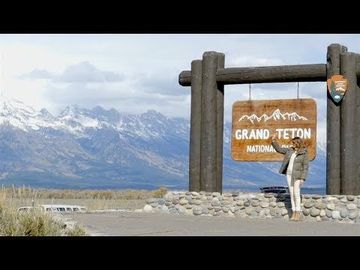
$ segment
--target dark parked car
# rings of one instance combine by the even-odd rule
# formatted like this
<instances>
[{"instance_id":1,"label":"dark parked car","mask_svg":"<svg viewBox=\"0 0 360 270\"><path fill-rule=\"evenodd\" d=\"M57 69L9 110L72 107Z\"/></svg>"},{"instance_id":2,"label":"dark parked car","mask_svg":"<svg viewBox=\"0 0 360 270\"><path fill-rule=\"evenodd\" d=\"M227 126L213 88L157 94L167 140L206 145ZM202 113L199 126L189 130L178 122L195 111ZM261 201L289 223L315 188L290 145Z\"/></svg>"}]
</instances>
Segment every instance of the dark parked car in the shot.
<instances>
[{"instance_id":1,"label":"dark parked car","mask_svg":"<svg viewBox=\"0 0 360 270\"><path fill-rule=\"evenodd\" d=\"M277 194L281 193L285 194L289 194L289 191L288 187L284 186L271 186L267 187L261 187L260 190L262 193L277 193Z\"/></svg>"}]
</instances>

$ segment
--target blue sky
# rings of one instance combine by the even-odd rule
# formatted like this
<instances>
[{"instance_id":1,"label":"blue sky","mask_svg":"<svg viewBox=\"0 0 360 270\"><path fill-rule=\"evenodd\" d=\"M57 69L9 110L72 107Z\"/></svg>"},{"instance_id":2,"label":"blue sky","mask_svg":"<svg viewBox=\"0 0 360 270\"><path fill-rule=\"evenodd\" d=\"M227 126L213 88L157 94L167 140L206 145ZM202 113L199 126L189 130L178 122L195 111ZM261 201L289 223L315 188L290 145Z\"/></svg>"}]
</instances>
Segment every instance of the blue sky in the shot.
<instances>
[{"instance_id":1,"label":"blue sky","mask_svg":"<svg viewBox=\"0 0 360 270\"><path fill-rule=\"evenodd\" d=\"M89 108L100 105L106 108L115 108L121 112L140 113L153 109L171 117L190 117L190 88L178 86L178 75L183 70L189 70L192 59L201 59L203 52L212 50L225 53L225 67L261 66L272 65L326 63L326 47L332 43L339 43L348 47L349 51L360 52L360 35L345 35L293 34L289 35L261 34L180 34L114 34L68 35L50 34L27 35L1 34L0 39L0 68L1 72L0 88L4 96L18 99L38 109L45 107L56 116L66 105L75 104ZM318 139L325 142L326 96L326 83L300 83L300 96L315 98L318 108ZM252 84L252 99L296 98L296 83L277 84ZM225 87L225 119L230 122L232 104L237 100L246 100L248 96L248 85L234 85Z\"/></svg>"}]
</instances>

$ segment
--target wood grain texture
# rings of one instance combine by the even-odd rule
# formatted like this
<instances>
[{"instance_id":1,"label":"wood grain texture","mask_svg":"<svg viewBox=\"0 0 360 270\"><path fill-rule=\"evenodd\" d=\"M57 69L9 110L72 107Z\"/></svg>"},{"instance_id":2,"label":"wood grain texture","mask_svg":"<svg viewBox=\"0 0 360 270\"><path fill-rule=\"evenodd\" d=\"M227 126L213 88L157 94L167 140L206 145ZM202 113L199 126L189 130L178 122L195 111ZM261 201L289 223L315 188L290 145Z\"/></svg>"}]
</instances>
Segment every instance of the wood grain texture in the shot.
<instances>
[{"instance_id":1,"label":"wood grain texture","mask_svg":"<svg viewBox=\"0 0 360 270\"><path fill-rule=\"evenodd\" d=\"M206 52L203 54L202 67L202 96L201 109L202 113L201 128L201 168L200 172L201 176L200 182L201 186L201 191L212 192L216 192L216 181L217 175L216 166L217 162L216 151L216 134L217 136L216 121L217 117L216 112L217 103L216 102L217 89L216 76L216 71L218 63L216 52Z\"/></svg>"},{"instance_id":2,"label":"wood grain texture","mask_svg":"<svg viewBox=\"0 0 360 270\"><path fill-rule=\"evenodd\" d=\"M285 99L283 100L268 100L246 101L238 101L233 104L232 117L232 140L231 144L232 150L232 159L239 161L282 161L283 155L275 152L271 147L271 134L278 133L278 144L289 146L291 138L297 136L302 137L306 136L304 140L308 148L309 159L312 160L316 157L316 138L317 108L314 99Z\"/></svg>"},{"instance_id":3,"label":"wood grain texture","mask_svg":"<svg viewBox=\"0 0 360 270\"><path fill-rule=\"evenodd\" d=\"M327 90L327 157L326 170L327 174L326 179L326 193L330 195L333 194L340 194L340 185L341 181L340 170L340 104L337 104L333 101L331 96ZM331 44L327 50L327 76L328 80L332 76L340 73L340 53L347 51L347 48L338 44Z\"/></svg>"},{"instance_id":4,"label":"wood grain texture","mask_svg":"<svg viewBox=\"0 0 360 270\"><path fill-rule=\"evenodd\" d=\"M201 103L202 81L202 60L194 60L191 65L192 69L191 97L190 135L189 167L189 190L199 192L200 190L200 170L201 148Z\"/></svg>"},{"instance_id":5,"label":"wood grain texture","mask_svg":"<svg viewBox=\"0 0 360 270\"><path fill-rule=\"evenodd\" d=\"M215 186L216 191L222 193L223 163L223 140L224 134L223 136L224 120L224 85L220 83L217 83L216 100L217 107L216 110L216 133L217 131L216 138L216 168L217 173L216 182L216 188ZM218 53L218 62L217 69L224 68L225 62L225 55L222 53Z\"/></svg>"},{"instance_id":6,"label":"wood grain texture","mask_svg":"<svg viewBox=\"0 0 360 270\"><path fill-rule=\"evenodd\" d=\"M341 73L349 81L348 89L341 103L340 118L340 173L341 177L340 194L349 195L356 195L360 194L360 181L358 181L360 174L360 147L358 138L360 129L359 130L360 122L359 118L360 110L358 106L358 99L360 94L360 90L357 84L357 79L355 71L356 61L356 53L340 53Z\"/></svg>"}]
</instances>

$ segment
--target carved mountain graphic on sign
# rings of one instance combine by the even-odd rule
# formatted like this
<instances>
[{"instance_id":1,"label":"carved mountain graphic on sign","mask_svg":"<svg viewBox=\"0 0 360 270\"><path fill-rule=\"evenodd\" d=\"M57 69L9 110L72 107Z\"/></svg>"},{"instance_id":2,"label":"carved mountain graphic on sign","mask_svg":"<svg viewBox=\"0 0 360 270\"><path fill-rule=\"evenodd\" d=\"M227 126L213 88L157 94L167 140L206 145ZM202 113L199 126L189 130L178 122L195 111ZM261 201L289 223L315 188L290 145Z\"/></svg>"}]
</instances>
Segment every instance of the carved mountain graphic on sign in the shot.
<instances>
[{"instance_id":1,"label":"carved mountain graphic on sign","mask_svg":"<svg viewBox=\"0 0 360 270\"><path fill-rule=\"evenodd\" d=\"M255 121L256 122L266 122L269 120L279 121L282 120L294 121L303 120L309 120L305 117L300 115L295 112L290 113L288 112L283 113L279 110L281 109L277 109L269 116L265 113L260 116L258 116L255 114L249 115L244 115L237 121L250 121L253 125Z\"/></svg>"}]
</instances>

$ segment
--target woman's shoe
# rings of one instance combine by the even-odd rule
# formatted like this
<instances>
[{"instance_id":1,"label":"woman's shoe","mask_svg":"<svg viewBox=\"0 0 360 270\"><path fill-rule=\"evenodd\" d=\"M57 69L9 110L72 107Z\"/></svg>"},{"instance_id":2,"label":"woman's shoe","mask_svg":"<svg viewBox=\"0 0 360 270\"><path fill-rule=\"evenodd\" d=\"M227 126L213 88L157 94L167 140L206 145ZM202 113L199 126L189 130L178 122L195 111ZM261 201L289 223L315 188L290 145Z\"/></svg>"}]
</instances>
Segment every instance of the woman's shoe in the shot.
<instances>
[{"instance_id":1,"label":"woman's shoe","mask_svg":"<svg viewBox=\"0 0 360 270\"><path fill-rule=\"evenodd\" d=\"M295 212L296 214L294 221L300 221L301 219L301 211L297 211Z\"/></svg>"},{"instance_id":2,"label":"woman's shoe","mask_svg":"<svg viewBox=\"0 0 360 270\"><path fill-rule=\"evenodd\" d=\"M295 220L296 212L294 211L293 210L291 216L290 220L293 221Z\"/></svg>"}]
</instances>

